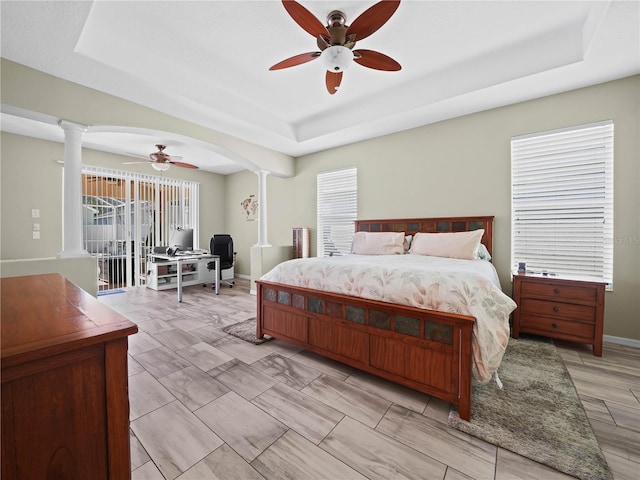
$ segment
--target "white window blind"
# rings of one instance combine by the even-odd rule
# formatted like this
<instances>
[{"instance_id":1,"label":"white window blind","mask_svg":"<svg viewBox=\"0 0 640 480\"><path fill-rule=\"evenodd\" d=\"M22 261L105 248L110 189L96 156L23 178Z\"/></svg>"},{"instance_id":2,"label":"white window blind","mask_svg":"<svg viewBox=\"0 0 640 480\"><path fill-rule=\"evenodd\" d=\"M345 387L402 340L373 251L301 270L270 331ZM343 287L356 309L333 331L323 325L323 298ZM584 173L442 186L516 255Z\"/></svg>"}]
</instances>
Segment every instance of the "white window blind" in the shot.
<instances>
[{"instance_id":1,"label":"white window blind","mask_svg":"<svg viewBox=\"0 0 640 480\"><path fill-rule=\"evenodd\" d=\"M83 216L83 245L88 252L98 258L99 265L98 291L130 286L138 286L146 283L146 270L145 265L147 253L155 246L169 246L172 231L179 227L193 229L194 248L199 248L199 183L190 181L91 166L82 166Z\"/></svg>"},{"instance_id":2,"label":"white window blind","mask_svg":"<svg viewBox=\"0 0 640 480\"><path fill-rule=\"evenodd\" d=\"M318 257L345 254L350 253L354 231L355 221L357 217L357 168L353 167L334 171L319 173L317 177L317 253Z\"/></svg>"},{"instance_id":3,"label":"white window blind","mask_svg":"<svg viewBox=\"0 0 640 480\"><path fill-rule=\"evenodd\" d=\"M553 273L597 278L612 284L613 268L613 142L614 126L612 120L513 138L511 143L512 171L512 268L516 268L517 262L526 262L528 270L537 271L546 270Z\"/></svg>"}]
</instances>

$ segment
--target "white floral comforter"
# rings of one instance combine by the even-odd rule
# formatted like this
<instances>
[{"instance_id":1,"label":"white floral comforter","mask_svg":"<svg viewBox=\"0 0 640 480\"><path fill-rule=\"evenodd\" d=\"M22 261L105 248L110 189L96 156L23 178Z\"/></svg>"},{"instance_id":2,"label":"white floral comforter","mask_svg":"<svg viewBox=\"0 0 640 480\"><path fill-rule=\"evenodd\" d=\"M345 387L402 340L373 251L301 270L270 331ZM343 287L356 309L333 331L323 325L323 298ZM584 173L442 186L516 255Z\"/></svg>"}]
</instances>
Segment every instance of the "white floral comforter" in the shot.
<instances>
[{"instance_id":1,"label":"white floral comforter","mask_svg":"<svg viewBox=\"0 0 640 480\"><path fill-rule=\"evenodd\" d=\"M496 270L490 262L483 260L465 260L413 255L353 255L298 259L282 263L263 276L262 280L422 308L471 316L476 318L473 330L473 377L477 383L487 383L499 366L508 342L509 332L508 316L517 307L512 299L502 292Z\"/></svg>"}]
</instances>

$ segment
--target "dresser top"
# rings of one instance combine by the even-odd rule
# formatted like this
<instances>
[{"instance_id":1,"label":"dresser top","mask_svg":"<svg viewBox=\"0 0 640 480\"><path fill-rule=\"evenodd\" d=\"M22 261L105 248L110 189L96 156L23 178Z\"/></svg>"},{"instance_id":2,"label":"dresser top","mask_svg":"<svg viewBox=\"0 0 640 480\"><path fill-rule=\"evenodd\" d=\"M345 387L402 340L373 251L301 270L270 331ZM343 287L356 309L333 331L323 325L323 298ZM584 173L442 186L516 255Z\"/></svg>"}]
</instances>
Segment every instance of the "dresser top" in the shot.
<instances>
[{"instance_id":1,"label":"dresser top","mask_svg":"<svg viewBox=\"0 0 640 480\"><path fill-rule=\"evenodd\" d=\"M28 361L124 337L136 333L138 329L136 325L57 273L39 275L5 278L0 279L1 353L2 369Z\"/></svg>"},{"instance_id":2,"label":"dresser top","mask_svg":"<svg viewBox=\"0 0 640 480\"><path fill-rule=\"evenodd\" d=\"M593 284L599 284L606 285L606 282L595 278L566 275L560 275L552 273L545 274L539 273L512 271L513 278L517 277L531 279L536 279L542 281L549 280L547 281L574 282L581 282Z\"/></svg>"}]
</instances>

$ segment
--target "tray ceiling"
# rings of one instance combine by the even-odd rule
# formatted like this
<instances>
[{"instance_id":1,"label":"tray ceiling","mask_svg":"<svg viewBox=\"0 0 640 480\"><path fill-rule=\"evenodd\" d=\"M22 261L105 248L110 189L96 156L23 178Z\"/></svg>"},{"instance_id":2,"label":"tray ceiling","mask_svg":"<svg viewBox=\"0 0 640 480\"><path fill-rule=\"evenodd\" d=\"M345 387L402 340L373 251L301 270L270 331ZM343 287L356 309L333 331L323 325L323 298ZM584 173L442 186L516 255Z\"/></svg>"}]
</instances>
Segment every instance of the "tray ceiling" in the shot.
<instances>
[{"instance_id":1,"label":"tray ceiling","mask_svg":"<svg viewBox=\"0 0 640 480\"><path fill-rule=\"evenodd\" d=\"M68 1L2 1L2 56L12 61L293 156L298 156L463 115L640 73L640 3L633 1L403 1L386 25L356 46L380 51L396 59L403 66L400 72L381 72L354 64L345 72L340 90L334 96L325 92L323 68L318 60L280 71L268 71L269 66L292 55L317 50L314 39L291 19L279 1L82 2ZM330 11L338 8L347 14L347 24L375 2L338 0L300 2L323 22ZM218 157L202 158L201 168L228 174L246 167L216 151ZM123 146L118 153L142 153L141 146L132 145L130 136L114 142L115 131L94 140L94 149L104 142ZM14 118L3 112L3 130L11 131Z\"/></svg>"}]
</instances>

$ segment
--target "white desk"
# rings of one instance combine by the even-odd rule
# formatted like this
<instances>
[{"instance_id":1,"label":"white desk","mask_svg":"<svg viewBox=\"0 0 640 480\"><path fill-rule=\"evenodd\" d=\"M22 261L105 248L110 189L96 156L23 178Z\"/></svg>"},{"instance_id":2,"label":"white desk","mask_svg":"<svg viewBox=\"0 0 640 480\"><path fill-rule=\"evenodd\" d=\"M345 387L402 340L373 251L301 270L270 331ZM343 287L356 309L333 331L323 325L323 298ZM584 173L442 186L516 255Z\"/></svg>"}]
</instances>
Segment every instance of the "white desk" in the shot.
<instances>
[{"instance_id":1,"label":"white desk","mask_svg":"<svg viewBox=\"0 0 640 480\"><path fill-rule=\"evenodd\" d=\"M215 263L215 292L217 296L219 293L220 279L220 258L218 255L206 254L198 254L178 255L172 256L165 254L148 253L148 258L154 260L162 260L161 264L176 264L177 274L177 283L178 301L182 303L182 266L183 262L188 261L207 259L212 259Z\"/></svg>"}]
</instances>

